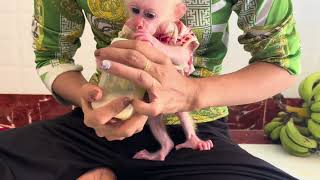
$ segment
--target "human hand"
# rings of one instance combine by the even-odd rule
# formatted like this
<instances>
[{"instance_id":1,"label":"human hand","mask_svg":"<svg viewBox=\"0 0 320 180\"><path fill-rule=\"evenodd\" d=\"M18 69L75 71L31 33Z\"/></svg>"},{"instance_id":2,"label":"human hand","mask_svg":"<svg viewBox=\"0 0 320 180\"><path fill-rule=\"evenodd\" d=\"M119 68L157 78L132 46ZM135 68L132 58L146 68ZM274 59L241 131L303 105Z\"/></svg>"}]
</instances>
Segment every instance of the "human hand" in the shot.
<instances>
[{"instance_id":1,"label":"human hand","mask_svg":"<svg viewBox=\"0 0 320 180\"><path fill-rule=\"evenodd\" d=\"M164 49L162 48L163 44L161 42L152 35L150 33L142 32L137 32L133 34L133 39L142 41L150 43L152 46L158 49Z\"/></svg>"},{"instance_id":2,"label":"human hand","mask_svg":"<svg viewBox=\"0 0 320 180\"><path fill-rule=\"evenodd\" d=\"M110 73L129 80L147 89L150 104L135 98L132 104L136 112L151 116L156 116L160 114L166 114L194 110L196 106L197 84L194 79L185 77L179 73L171 62L170 58L155 48L149 46L145 43L141 41L126 40L124 41L119 41L112 44L111 46L97 50L95 54L97 61L97 67L106 70ZM104 65L108 63L108 67ZM104 61L107 59L111 61Z\"/></svg>"},{"instance_id":3,"label":"human hand","mask_svg":"<svg viewBox=\"0 0 320 180\"><path fill-rule=\"evenodd\" d=\"M82 86L81 91L82 96L81 100L81 104L84 115L84 124L88 127L90 127L94 129L97 136L105 138L110 141L117 140L122 140L133 135L134 134L140 132L143 128L147 120L147 116L136 113L129 119L125 121L118 120L112 117L115 116L128 106L132 102L128 97L124 97L118 98L103 106L94 110L91 105L91 102L98 100L102 97L102 90L97 86L89 83Z\"/></svg>"}]
</instances>

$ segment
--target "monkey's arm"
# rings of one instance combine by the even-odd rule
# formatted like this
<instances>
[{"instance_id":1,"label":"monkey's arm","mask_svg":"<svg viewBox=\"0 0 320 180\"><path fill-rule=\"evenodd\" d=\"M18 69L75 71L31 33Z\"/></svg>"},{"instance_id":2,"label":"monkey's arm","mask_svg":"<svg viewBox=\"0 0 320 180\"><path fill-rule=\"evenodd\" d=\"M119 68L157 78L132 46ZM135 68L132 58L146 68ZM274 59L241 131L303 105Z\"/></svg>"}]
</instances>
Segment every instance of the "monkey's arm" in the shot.
<instances>
[{"instance_id":1,"label":"monkey's arm","mask_svg":"<svg viewBox=\"0 0 320 180\"><path fill-rule=\"evenodd\" d=\"M150 34L146 33L135 33L134 35L134 39L135 39L148 42L154 47L158 49L162 52L169 56L171 59L173 64L177 65L181 65L188 64L188 62L193 53L193 50L191 46L182 46L176 45L178 46L170 45L169 45L160 41L156 38Z\"/></svg>"},{"instance_id":2,"label":"monkey's arm","mask_svg":"<svg viewBox=\"0 0 320 180\"><path fill-rule=\"evenodd\" d=\"M191 49L187 47L181 46L174 46L166 44L159 42L160 43L153 44L153 46L159 49L164 53L168 55L171 59L173 64L177 65L188 64L188 62L193 53Z\"/></svg>"}]
</instances>

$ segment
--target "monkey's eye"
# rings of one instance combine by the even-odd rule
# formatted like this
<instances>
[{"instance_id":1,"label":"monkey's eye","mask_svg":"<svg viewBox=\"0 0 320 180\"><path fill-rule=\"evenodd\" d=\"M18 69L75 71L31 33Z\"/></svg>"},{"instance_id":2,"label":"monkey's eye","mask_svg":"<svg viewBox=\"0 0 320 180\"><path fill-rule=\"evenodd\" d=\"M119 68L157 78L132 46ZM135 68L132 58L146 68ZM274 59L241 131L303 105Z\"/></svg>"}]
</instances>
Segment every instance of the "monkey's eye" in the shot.
<instances>
[{"instance_id":1,"label":"monkey's eye","mask_svg":"<svg viewBox=\"0 0 320 180\"><path fill-rule=\"evenodd\" d=\"M132 7L131 10L133 14L140 14L140 9L136 7Z\"/></svg>"},{"instance_id":2,"label":"monkey's eye","mask_svg":"<svg viewBox=\"0 0 320 180\"><path fill-rule=\"evenodd\" d=\"M149 19L152 20L156 18L157 16L155 13L151 12L144 12L144 16Z\"/></svg>"}]
</instances>

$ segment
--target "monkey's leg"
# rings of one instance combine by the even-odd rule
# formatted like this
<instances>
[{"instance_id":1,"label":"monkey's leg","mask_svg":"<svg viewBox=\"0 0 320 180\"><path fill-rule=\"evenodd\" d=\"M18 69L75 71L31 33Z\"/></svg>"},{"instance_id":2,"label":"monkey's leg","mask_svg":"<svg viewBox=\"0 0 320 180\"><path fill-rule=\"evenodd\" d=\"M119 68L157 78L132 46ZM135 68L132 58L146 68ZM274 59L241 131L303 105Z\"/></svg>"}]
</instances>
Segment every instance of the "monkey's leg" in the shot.
<instances>
[{"instance_id":1,"label":"monkey's leg","mask_svg":"<svg viewBox=\"0 0 320 180\"><path fill-rule=\"evenodd\" d=\"M212 141L210 140L202 140L196 135L195 128L193 120L191 116L188 112L178 112L180 113L176 113L179 118L184 131L185 132L186 140L184 143L177 145L174 147L178 150L184 148L189 148L197 150L210 150L214 145Z\"/></svg>"},{"instance_id":2,"label":"monkey's leg","mask_svg":"<svg viewBox=\"0 0 320 180\"><path fill-rule=\"evenodd\" d=\"M166 128L160 115L154 119L148 120L148 123L153 134L156 139L160 143L161 147L157 152L154 152L152 153L144 149L135 154L133 158L138 159L153 160L164 161L167 155L172 149L174 145L173 141L171 139L168 134L166 130Z\"/></svg>"}]
</instances>

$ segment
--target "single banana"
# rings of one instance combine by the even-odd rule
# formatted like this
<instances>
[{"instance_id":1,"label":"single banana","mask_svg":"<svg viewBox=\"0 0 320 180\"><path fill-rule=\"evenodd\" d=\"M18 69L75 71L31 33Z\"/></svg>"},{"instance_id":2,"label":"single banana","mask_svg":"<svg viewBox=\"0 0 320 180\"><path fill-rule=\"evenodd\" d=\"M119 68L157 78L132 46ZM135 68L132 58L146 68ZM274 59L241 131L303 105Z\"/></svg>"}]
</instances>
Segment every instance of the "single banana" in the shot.
<instances>
[{"instance_id":1,"label":"single banana","mask_svg":"<svg viewBox=\"0 0 320 180\"><path fill-rule=\"evenodd\" d=\"M277 127L283 124L282 122L276 121L272 121L268 123L264 126L264 130L265 134L269 136L272 131Z\"/></svg>"},{"instance_id":2,"label":"single banana","mask_svg":"<svg viewBox=\"0 0 320 180\"><path fill-rule=\"evenodd\" d=\"M284 125L279 125L281 126L278 126L272 130L272 131L269 136L270 137L272 141L276 141L279 140L280 136L280 132Z\"/></svg>"},{"instance_id":3,"label":"single banana","mask_svg":"<svg viewBox=\"0 0 320 180\"><path fill-rule=\"evenodd\" d=\"M277 113L277 116L280 117L284 117L288 115L288 113L283 111L281 111Z\"/></svg>"},{"instance_id":4,"label":"single banana","mask_svg":"<svg viewBox=\"0 0 320 180\"><path fill-rule=\"evenodd\" d=\"M317 147L317 142L314 140L309 138L302 135L296 127L292 119L287 123L286 128L286 130L287 134L291 140L295 142L297 144L304 147L312 149Z\"/></svg>"},{"instance_id":5,"label":"single banana","mask_svg":"<svg viewBox=\"0 0 320 180\"><path fill-rule=\"evenodd\" d=\"M307 125L308 128L310 132L313 136L314 137L317 139L320 139L320 124L315 122L314 120L310 119L309 118Z\"/></svg>"},{"instance_id":6,"label":"single banana","mask_svg":"<svg viewBox=\"0 0 320 180\"><path fill-rule=\"evenodd\" d=\"M315 102L319 102L320 100L320 90L318 93L314 94L314 98Z\"/></svg>"},{"instance_id":7,"label":"single banana","mask_svg":"<svg viewBox=\"0 0 320 180\"><path fill-rule=\"evenodd\" d=\"M285 105L286 109L286 111L292 113L296 113L299 117L304 118L309 118L310 116L310 112L308 107L296 107L288 105Z\"/></svg>"},{"instance_id":8,"label":"single banana","mask_svg":"<svg viewBox=\"0 0 320 180\"><path fill-rule=\"evenodd\" d=\"M270 121L273 122L271 121L283 122L283 118L281 117L275 117Z\"/></svg>"},{"instance_id":9,"label":"single banana","mask_svg":"<svg viewBox=\"0 0 320 180\"><path fill-rule=\"evenodd\" d=\"M306 157L311 155L311 153L309 152L304 152L304 153L293 151L295 150L290 149L290 147L286 146L288 145L282 144L283 149L290 154L295 156L302 157Z\"/></svg>"},{"instance_id":10,"label":"single banana","mask_svg":"<svg viewBox=\"0 0 320 180\"><path fill-rule=\"evenodd\" d=\"M318 102L313 103L310 107L311 111L316 112L320 112L320 101Z\"/></svg>"},{"instance_id":11,"label":"single banana","mask_svg":"<svg viewBox=\"0 0 320 180\"><path fill-rule=\"evenodd\" d=\"M317 123L320 123L320 113L312 113L311 115L311 119Z\"/></svg>"},{"instance_id":12,"label":"single banana","mask_svg":"<svg viewBox=\"0 0 320 180\"><path fill-rule=\"evenodd\" d=\"M301 90L301 96L309 105L311 102L311 101L313 94L313 88L315 84L319 81L320 81L320 72L316 72L314 73L313 73L308 76L302 81L302 86L300 91L299 89L299 93ZM300 87L299 88L300 90Z\"/></svg>"},{"instance_id":13,"label":"single banana","mask_svg":"<svg viewBox=\"0 0 320 180\"><path fill-rule=\"evenodd\" d=\"M294 123L299 124L306 122L305 121L305 119L297 116L293 116L289 119L292 119Z\"/></svg>"},{"instance_id":14,"label":"single banana","mask_svg":"<svg viewBox=\"0 0 320 180\"><path fill-rule=\"evenodd\" d=\"M311 134L308 128L303 126L297 125L295 125L299 132L303 135L307 137L311 136Z\"/></svg>"},{"instance_id":15,"label":"single banana","mask_svg":"<svg viewBox=\"0 0 320 180\"><path fill-rule=\"evenodd\" d=\"M309 149L305 147L299 145L292 141L287 134L286 130L287 126L285 126L281 129L280 134L280 138L282 146L287 152L293 155L298 156L306 156L310 155Z\"/></svg>"},{"instance_id":16,"label":"single banana","mask_svg":"<svg viewBox=\"0 0 320 180\"><path fill-rule=\"evenodd\" d=\"M304 99L303 87L305 79L303 79L300 83L298 89L299 96L303 99Z\"/></svg>"},{"instance_id":17,"label":"single banana","mask_svg":"<svg viewBox=\"0 0 320 180\"><path fill-rule=\"evenodd\" d=\"M312 95L313 95L314 100L317 102L319 99L317 101L317 97L320 98L319 95L320 97L320 83L319 83L315 86L314 86Z\"/></svg>"}]
</instances>

